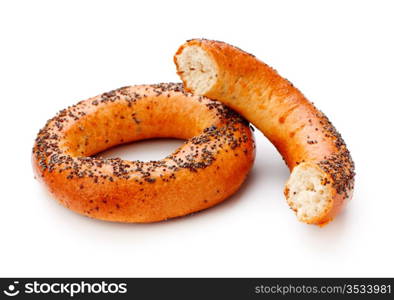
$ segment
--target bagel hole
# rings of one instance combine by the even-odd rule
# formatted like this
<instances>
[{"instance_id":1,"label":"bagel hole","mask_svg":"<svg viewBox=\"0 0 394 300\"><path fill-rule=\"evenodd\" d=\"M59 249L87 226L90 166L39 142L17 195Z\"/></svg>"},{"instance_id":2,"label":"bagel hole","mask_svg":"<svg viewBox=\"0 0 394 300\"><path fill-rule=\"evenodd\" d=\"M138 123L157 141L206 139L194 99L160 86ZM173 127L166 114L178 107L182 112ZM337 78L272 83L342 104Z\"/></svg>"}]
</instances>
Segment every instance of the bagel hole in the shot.
<instances>
[{"instance_id":1,"label":"bagel hole","mask_svg":"<svg viewBox=\"0 0 394 300\"><path fill-rule=\"evenodd\" d=\"M172 153L183 144L184 144L185 140L172 138L154 138L156 139L151 139L132 142L112 147L104 151L98 153L94 155L94 157L111 158L120 158L124 160L134 161L137 160L147 162L149 161L160 160L164 158Z\"/></svg>"}]
</instances>

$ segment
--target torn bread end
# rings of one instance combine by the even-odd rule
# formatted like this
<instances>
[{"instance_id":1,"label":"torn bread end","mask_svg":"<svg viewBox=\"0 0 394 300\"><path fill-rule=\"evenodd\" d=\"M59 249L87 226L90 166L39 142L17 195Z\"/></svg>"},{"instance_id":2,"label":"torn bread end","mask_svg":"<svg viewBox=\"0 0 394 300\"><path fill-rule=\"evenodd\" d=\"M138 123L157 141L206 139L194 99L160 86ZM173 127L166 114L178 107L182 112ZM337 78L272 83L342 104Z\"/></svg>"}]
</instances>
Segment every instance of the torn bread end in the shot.
<instances>
[{"instance_id":1,"label":"torn bread end","mask_svg":"<svg viewBox=\"0 0 394 300\"><path fill-rule=\"evenodd\" d=\"M332 188L326 174L321 169L315 165L310 163L302 163L293 169L285 189L285 194L289 205L296 213L298 219L303 222L308 223L319 223L319 220L323 220L332 206Z\"/></svg>"},{"instance_id":2,"label":"torn bread end","mask_svg":"<svg viewBox=\"0 0 394 300\"><path fill-rule=\"evenodd\" d=\"M175 56L175 60L178 68L178 73L186 85L188 89L199 95L203 95L210 90L215 83L217 78L217 74L216 67L214 62L209 56L207 52L202 48L193 44L192 46L186 46L179 54Z\"/></svg>"}]
</instances>

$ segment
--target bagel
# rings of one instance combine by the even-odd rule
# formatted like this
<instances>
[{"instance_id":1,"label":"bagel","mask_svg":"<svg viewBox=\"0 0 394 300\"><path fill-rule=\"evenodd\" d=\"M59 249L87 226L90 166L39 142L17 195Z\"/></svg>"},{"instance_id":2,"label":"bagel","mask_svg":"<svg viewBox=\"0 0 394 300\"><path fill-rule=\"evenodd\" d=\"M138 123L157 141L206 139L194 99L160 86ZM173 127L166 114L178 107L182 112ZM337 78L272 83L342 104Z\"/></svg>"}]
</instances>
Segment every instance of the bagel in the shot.
<instances>
[{"instance_id":1,"label":"bagel","mask_svg":"<svg viewBox=\"0 0 394 300\"><path fill-rule=\"evenodd\" d=\"M61 111L44 126L39 132L33 148L33 166L38 178L46 185L50 192L60 203L74 211L90 217L108 221L145 223L164 220L189 214L212 206L224 200L236 191L245 179L253 163L255 154L253 135L250 130L248 122L232 110L217 102L207 98L186 93L181 84L162 84L125 87L82 101L75 105ZM143 162L139 161L126 161L119 158L104 159L94 155L104 150L119 144L157 137L170 137L188 140L173 153L160 161Z\"/></svg>"},{"instance_id":2,"label":"bagel","mask_svg":"<svg viewBox=\"0 0 394 300\"><path fill-rule=\"evenodd\" d=\"M273 69L250 54L223 42L201 39L188 40L179 48L174 57L177 71L183 82L186 90L201 95L218 100L238 112L260 130L271 141L281 154L291 172L290 177L285 186L284 192L288 203L295 212L300 221L311 224L324 225L333 219L343 207L345 202L352 197L354 186L354 164L350 154L341 136L325 115L306 99L302 93Z\"/></svg>"}]
</instances>

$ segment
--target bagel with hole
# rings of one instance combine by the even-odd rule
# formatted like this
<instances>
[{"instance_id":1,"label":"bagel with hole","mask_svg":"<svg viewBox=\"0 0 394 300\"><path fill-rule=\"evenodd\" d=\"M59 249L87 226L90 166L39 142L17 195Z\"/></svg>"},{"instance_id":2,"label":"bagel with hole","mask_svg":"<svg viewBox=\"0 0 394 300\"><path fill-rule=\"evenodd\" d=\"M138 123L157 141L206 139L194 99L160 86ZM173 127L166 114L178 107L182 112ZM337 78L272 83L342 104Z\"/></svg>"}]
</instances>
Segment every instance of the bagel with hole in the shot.
<instances>
[{"instance_id":1,"label":"bagel with hole","mask_svg":"<svg viewBox=\"0 0 394 300\"><path fill-rule=\"evenodd\" d=\"M33 150L33 165L38 178L45 184L51 193L60 203L74 211L90 217L109 221L146 223L164 220L185 215L202 210L217 204L236 192L246 177L253 163L255 154L254 141L248 122L233 111L220 103L201 96L195 96L183 90L182 84L167 84L143 85L122 88L88 99L61 111L47 123L37 136ZM116 158L105 159L94 155L114 146L135 141L160 137L170 137L187 140L184 144L173 153L162 160L146 162L136 161L127 161Z\"/></svg>"},{"instance_id":2,"label":"bagel with hole","mask_svg":"<svg viewBox=\"0 0 394 300\"><path fill-rule=\"evenodd\" d=\"M174 57L177 71L183 82L186 90L198 95L202 95L219 101L227 105L239 113L264 133L280 152L291 172L290 177L285 186L284 192L289 205L295 212L300 221L311 224L323 225L329 222L340 212L347 200L351 199L354 187L354 164L350 154L341 136L325 115L306 99L302 93L273 69L250 54L223 42L201 39L188 40L179 48Z\"/></svg>"}]
</instances>

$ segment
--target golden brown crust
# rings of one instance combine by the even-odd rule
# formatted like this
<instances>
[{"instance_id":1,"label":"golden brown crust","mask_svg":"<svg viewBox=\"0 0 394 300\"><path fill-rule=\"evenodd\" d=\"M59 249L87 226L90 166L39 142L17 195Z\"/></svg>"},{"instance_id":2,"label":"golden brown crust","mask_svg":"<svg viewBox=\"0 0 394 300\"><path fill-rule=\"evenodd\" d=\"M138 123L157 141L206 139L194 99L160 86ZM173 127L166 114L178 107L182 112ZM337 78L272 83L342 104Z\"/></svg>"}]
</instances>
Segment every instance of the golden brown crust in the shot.
<instances>
[{"instance_id":1,"label":"golden brown crust","mask_svg":"<svg viewBox=\"0 0 394 300\"><path fill-rule=\"evenodd\" d=\"M181 84L156 84L121 88L81 102L60 112L57 116L50 120L38 134L33 150L33 164L35 171L51 192L64 206L87 216L104 220L122 222L155 222L192 213L217 204L235 192L243 182L252 165L254 158L254 141L247 122L231 110L215 101L185 93ZM107 159L90 156L115 145L155 137L171 137L188 139L186 143L163 160L150 162L126 161L117 158Z\"/></svg>"},{"instance_id":2,"label":"golden brown crust","mask_svg":"<svg viewBox=\"0 0 394 300\"><path fill-rule=\"evenodd\" d=\"M338 132L323 113L304 97L304 95L287 80L282 77L273 69L250 54L235 47L222 42L202 39L188 40L175 54L174 60L177 65L178 73L184 82L186 90L191 91L178 68L177 58L187 46L198 46L204 49L216 64L217 78L216 83L203 95L212 99L216 99L224 103L238 112L263 132L279 151L283 157L290 170L299 164L305 162L312 163L319 167L329 178L326 183L331 187L332 205L326 213L311 223L318 224L324 224L333 219L343 206L344 201L351 198L354 185L354 164L345 143Z\"/></svg>"}]
</instances>

